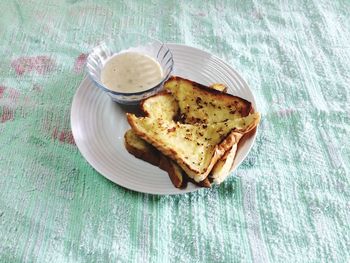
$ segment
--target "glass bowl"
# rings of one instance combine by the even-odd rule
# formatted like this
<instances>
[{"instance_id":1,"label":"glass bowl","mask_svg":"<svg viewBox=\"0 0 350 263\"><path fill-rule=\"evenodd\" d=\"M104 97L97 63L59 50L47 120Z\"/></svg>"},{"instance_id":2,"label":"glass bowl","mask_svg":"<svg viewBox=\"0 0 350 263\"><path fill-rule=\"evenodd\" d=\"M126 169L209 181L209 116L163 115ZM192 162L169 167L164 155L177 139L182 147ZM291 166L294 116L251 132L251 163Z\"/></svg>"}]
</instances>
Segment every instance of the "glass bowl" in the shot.
<instances>
[{"instance_id":1,"label":"glass bowl","mask_svg":"<svg viewBox=\"0 0 350 263\"><path fill-rule=\"evenodd\" d=\"M150 96L158 92L163 87L163 83L168 79L173 69L173 65L174 63L172 53L166 45L160 41L147 36L134 33L136 34L126 34L113 36L102 42L92 50L87 59L86 68L88 74L97 87L102 89L104 91L111 97L113 101L123 104L136 104L141 100ZM101 82L101 71L107 60L111 57L117 54L128 51L141 53L149 56L156 60L160 65L163 71L163 78L157 85L153 86L146 90L132 93L127 93L112 91Z\"/></svg>"}]
</instances>

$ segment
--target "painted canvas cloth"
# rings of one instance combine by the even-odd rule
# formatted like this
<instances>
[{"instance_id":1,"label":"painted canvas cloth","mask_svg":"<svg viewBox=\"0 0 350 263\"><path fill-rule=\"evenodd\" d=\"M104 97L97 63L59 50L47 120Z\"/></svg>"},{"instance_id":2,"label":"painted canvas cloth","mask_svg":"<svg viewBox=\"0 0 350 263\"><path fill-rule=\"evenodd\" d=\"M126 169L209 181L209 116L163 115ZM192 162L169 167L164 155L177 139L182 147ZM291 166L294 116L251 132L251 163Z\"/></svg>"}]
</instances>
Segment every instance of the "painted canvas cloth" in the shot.
<instances>
[{"instance_id":1,"label":"painted canvas cloth","mask_svg":"<svg viewBox=\"0 0 350 263\"><path fill-rule=\"evenodd\" d=\"M346 0L328 1L169 1L136 1L22 0L24 1L0 1L0 262L350 262L350 254L350 2ZM183 43L211 52L228 62L244 76L255 95L262 120L256 143L248 157L235 173L219 187L179 196L154 196L129 191L112 183L96 172L85 160L76 147L70 128L70 108L73 96L84 75L84 66L87 52L98 42L113 33L130 31L143 33L168 42Z\"/></svg>"}]
</instances>

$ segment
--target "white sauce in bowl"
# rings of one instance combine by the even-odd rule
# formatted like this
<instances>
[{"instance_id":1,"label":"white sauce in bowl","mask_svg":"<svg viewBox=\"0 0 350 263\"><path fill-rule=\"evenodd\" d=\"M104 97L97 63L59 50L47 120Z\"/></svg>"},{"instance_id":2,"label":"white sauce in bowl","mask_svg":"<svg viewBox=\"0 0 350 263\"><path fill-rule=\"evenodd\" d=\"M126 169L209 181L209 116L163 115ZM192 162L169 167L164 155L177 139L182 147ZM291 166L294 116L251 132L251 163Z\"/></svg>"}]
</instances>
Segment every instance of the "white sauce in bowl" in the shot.
<instances>
[{"instance_id":1,"label":"white sauce in bowl","mask_svg":"<svg viewBox=\"0 0 350 263\"><path fill-rule=\"evenodd\" d=\"M163 71L159 63L154 59L148 55L136 52L126 52L115 55L108 59L101 71L101 82L108 88L113 91L125 93L131 93L143 91L151 88L160 83L163 77Z\"/></svg>"}]
</instances>

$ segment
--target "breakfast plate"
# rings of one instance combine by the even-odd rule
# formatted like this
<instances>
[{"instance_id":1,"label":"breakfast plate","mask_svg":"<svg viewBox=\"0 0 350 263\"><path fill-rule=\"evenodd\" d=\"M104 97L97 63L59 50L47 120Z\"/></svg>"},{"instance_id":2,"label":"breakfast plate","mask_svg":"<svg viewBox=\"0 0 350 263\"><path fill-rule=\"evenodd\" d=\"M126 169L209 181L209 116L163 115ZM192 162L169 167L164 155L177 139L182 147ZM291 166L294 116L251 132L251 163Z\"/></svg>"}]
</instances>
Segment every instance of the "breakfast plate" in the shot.
<instances>
[{"instance_id":1,"label":"breakfast plate","mask_svg":"<svg viewBox=\"0 0 350 263\"><path fill-rule=\"evenodd\" d=\"M153 194L180 194L195 191L201 188L189 183L186 189L179 189L174 187L166 173L159 168L137 158L127 152L124 145L124 134L130 127L125 116L127 108L112 101L108 95L94 85L90 78L85 77L78 88L72 102L71 113L71 127L76 144L84 158L88 161L93 168L106 178L119 185L135 191ZM254 97L248 85L234 69L222 60L206 52L196 48L177 44L167 44L173 55L174 63L174 74L209 86L213 82L225 84L228 88L228 93L241 97L251 102L255 110L257 109ZM255 141L256 132L239 146L232 171L245 159Z\"/></svg>"}]
</instances>

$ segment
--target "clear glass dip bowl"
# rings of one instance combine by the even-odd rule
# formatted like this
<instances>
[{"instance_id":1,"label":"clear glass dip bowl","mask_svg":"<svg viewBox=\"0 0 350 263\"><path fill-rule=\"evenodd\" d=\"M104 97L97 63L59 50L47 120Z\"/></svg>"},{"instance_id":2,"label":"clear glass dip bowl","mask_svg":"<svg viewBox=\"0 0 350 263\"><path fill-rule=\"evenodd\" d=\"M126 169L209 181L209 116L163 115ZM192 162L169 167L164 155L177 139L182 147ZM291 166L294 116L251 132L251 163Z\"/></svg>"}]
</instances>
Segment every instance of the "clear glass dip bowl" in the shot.
<instances>
[{"instance_id":1,"label":"clear glass dip bowl","mask_svg":"<svg viewBox=\"0 0 350 263\"><path fill-rule=\"evenodd\" d=\"M111 97L113 101L123 104L136 104L141 100L150 96L158 92L163 87L163 83L168 79L173 69L173 57L171 52L167 46L159 40L153 39L147 36L134 33L136 34L126 34L113 36L102 42L92 50L87 59L86 66L87 72L90 77L97 87L101 89ZM112 91L101 82L101 71L108 59L117 54L128 51L146 54L156 60L160 65L163 71L163 78L159 83L143 91L131 93L127 93Z\"/></svg>"}]
</instances>

